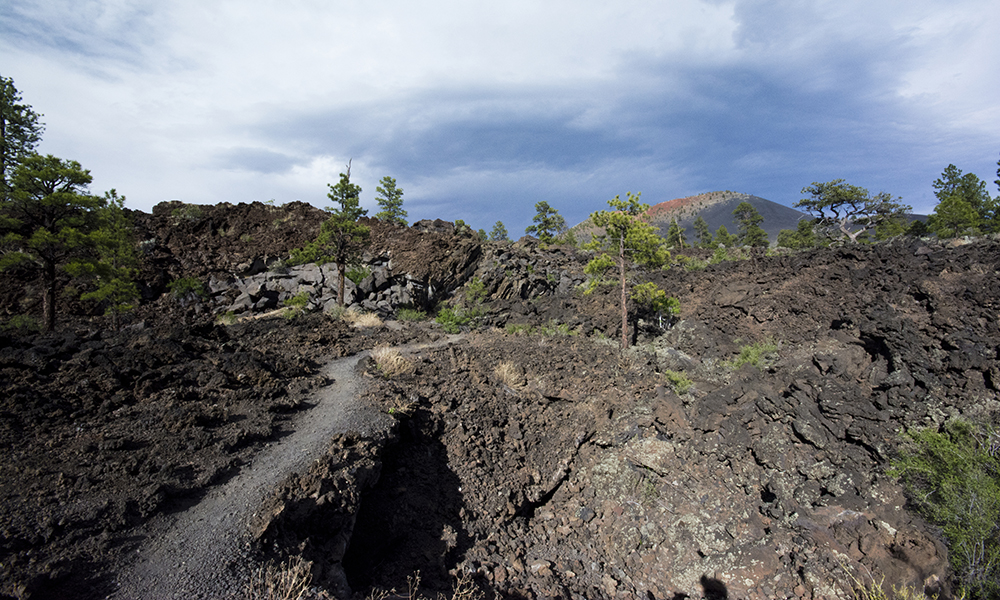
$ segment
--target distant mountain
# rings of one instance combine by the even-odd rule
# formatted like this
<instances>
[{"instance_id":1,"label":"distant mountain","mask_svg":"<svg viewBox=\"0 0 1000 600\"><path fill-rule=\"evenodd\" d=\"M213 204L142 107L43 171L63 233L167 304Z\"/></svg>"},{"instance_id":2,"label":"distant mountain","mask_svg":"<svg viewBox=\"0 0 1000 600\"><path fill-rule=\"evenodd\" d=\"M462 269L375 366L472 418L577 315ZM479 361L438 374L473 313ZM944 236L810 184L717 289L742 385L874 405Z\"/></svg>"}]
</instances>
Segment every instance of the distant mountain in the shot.
<instances>
[{"instance_id":1,"label":"distant mountain","mask_svg":"<svg viewBox=\"0 0 1000 600\"><path fill-rule=\"evenodd\" d=\"M730 234L737 235L738 227L732 213L740 203L747 202L753 206L763 218L761 226L767 233L772 244L776 241L778 233L781 229L796 229L799 219L810 218L808 214L786 206L753 195L729 191L716 191L663 202L649 207L650 223L660 228L659 234L664 237L672 221L676 218L680 226L685 229L685 234L689 243L696 241L693 225L699 215L705 220L713 234L724 225ZM590 239L595 229L589 218L571 229L578 240L583 243Z\"/></svg>"},{"instance_id":2,"label":"distant mountain","mask_svg":"<svg viewBox=\"0 0 1000 600\"><path fill-rule=\"evenodd\" d=\"M706 221L713 235L719 227L724 225L730 234L737 235L738 225L732 213L740 203L746 202L752 205L764 219L760 226L767 232L770 242L775 242L780 229L796 229L799 219L810 218L807 213L752 195L728 191L717 191L668 201L650 207L648 213L651 217L650 222L659 227L661 235L665 235L673 220L677 219L679 225L684 229L689 242L694 242L694 222L699 215Z\"/></svg>"}]
</instances>

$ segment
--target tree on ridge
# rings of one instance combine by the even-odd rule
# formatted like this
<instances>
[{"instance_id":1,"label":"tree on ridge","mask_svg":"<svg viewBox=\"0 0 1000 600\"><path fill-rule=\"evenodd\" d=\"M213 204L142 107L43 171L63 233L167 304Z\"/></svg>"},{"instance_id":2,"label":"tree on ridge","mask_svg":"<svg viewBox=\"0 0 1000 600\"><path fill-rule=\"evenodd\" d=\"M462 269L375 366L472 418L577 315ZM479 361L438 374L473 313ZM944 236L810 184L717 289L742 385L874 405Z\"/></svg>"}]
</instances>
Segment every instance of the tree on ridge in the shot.
<instances>
[{"instance_id":1,"label":"tree on ridge","mask_svg":"<svg viewBox=\"0 0 1000 600\"><path fill-rule=\"evenodd\" d=\"M397 187L396 180L389 176L384 176L380 182L381 185L376 188L376 199L379 206L382 210L374 216L380 220L405 226L407 225L406 217L408 213L402 208L403 202L403 190Z\"/></svg>"}]
</instances>

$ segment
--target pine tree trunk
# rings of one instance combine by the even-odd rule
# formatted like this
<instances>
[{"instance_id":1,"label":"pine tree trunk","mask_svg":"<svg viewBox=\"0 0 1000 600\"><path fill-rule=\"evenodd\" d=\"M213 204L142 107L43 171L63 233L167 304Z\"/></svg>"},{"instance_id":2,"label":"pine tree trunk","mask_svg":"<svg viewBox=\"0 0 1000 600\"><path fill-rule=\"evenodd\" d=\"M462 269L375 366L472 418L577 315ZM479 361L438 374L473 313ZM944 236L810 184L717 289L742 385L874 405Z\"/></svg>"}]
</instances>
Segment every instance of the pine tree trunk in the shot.
<instances>
[{"instance_id":1,"label":"pine tree trunk","mask_svg":"<svg viewBox=\"0 0 1000 600\"><path fill-rule=\"evenodd\" d=\"M346 268L346 264L342 263L337 263L338 271L338 305L341 309L345 307L345 288Z\"/></svg>"},{"instance_id":2,"label":"pine tree trunk","mask_svg":"<svg viewBox=\"0 0 1000 600\"><path fill-rule=\"evenodd\" d=\"M620 241L619 263L620 269L621 293L622 329L622 336L621 345L623 350L629 348L628 335L627 308L626 279L625 276L625 262L624 233Z\"/></svg>"},{"instance_id":3,"label":"pine tree trunk","mask_svg":"<svg viewBox=\"0 0 1000 600\"><path fill-rule=\"evenodd\" d=\"M54 330L55 320L55 312L56 290L57 285L55 264L46 262L44 269L45 286L43 294L43 325L45 331L50 332Z\"/></svg>"}]
</instances>

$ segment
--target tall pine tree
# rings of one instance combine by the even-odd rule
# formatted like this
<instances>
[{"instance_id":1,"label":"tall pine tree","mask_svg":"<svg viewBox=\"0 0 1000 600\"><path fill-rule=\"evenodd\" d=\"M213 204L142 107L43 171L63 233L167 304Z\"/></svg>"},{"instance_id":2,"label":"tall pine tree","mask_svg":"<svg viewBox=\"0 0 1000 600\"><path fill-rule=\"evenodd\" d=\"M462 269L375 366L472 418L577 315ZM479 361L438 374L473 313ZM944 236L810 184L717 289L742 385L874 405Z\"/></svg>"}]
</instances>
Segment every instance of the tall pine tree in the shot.
<instances>
[{"instance_id":1,"label":"tall pine tree","mask_svg":"<svg viewBox=\"0 0 1000 600\"><path fill-rule=\"evenodd\" d=\"M607 203L614 210L593 212L590 217L595 227L601 228L605 233L596 236L584 247L600 253L585 266L585 273L599 278L609 270L617 268L621 290L621 312L622 318L621 347L626 350L629 346L628 331L628 308L627 261L654 268L662 267L670 258L663 241L656 233L657 228L647 222L647 211L649 206L640 202L640 195L628 192L626 201L617 196Z\"/></svg>"}]
</instances>

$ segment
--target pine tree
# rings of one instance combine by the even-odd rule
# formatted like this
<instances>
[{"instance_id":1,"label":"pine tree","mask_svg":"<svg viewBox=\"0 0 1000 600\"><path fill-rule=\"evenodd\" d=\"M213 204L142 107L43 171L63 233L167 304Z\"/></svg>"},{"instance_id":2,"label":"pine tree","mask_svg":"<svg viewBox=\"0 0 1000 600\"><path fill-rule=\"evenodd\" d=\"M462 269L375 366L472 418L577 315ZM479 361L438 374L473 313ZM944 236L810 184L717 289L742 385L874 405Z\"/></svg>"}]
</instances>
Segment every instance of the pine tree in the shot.
<instances>
[{"instance_id":1,"label":"pine tree","mask_svg":"<svg viewBox=\"0 0 1000 600\"><path fill-rule=\"evenodd\" d=\"M867 189L848 184L842 178L824 183L813 182L811 186L802 189L802 193L812 196L796 203L794 207L803 209L815 218L815 226L820 233L832 240L847 240L855 244L862 233L876 229L881 221L902 216L912 208L907 205L901 204L888 193L882 192L872 196Z\"/></svg>"},{"instance_id":2,"label":"pine tree","mask_svg":"<svg viewBox=\"0 0 1000 600\"><path fill-rule=\"evenodd\" d=\"M707 248L712 246L712 234L707 223L701 215L699 215L694 222L693 226L695 231L696 239L697 240L696 245L700 247Z\"/></svg>"},{"instance_id":3,"label":"pine tree","mask_svg":"<svg viewBox=\"0 0 1000 600\"><path fill-rule=\"evenodd\" d=\"M17 266L40 269L43 281L43 326L49 332L55 327L55 306L59 287L58 269L83 256L96 245L92 235L98 224L98 212L103 206L102 199L89 195L86 189L92 180L91 174L75 161L66 161L50 155L44 156L32 155L21 161L14 170L8 197L0 205L0 246L3 250L0 260L0 270Z\"/></svg>"},{"instance_id":4,"label":"pine tree","mask_svg":"<svg viewBox=\"0 0 1000 600\"><path fill-rule=\"evenodd\" d=\"M94 260L79 260L67 265L66 270L73 276L87 278L94 282L95 288L81 295L81 300L92 300L106 304L105 314L111 317L113 329L118 330L120 325L120 315L133 309L140 294L134 279L138 272L139 262L134 237L134 227L124 208L126 198L117 194L115 189L106 192L103 200L104 206L99 212L99 228L92 233L96 255Z\"/></svg>"},{"instance_id":5,"label":"pine tree","mask_svg":"<svg viewBox=\"0 0 1000 600\"><path fill-rule=\"evenodd\" d=\"M816 245L816 237L814 232L812 219L803 218L798 221L797 230L784 229L780 230L776 242L776 246L792 249L803 249L812 247Z\"/></svg>"},{"instance_id":6,"label":"pine tree","mask_svg":"<svg viewBox=\"0 0 1000 600\"><path fill-rule=\"evenodd\" d=\"M601 253L589 262L585 268L587 274L599 279L603 274L617 266L621 289L622 334L621 349L628 349L628 296L626 260L652 268L662 267L671 257L657 233L657 228L647 222L647 211L649 206L640 202L640 194L627 193L627 200L622 201L618 195L608 202L613 210L593 212L590 217L594 226L603 229L604 233L596 236L584 248ZM616 254L613 259L609 253Z\"/></svg>"},{"instance_id":7,"label":"pine tree","mask_svg":"<svg viewBox=\"0 0 1000 600\"><path fill-rule=\"evenodd\" d=\"M407 225L407 212L402 209L403 199L403 189L397 188L396 179L385 175L380 182L382 184L376 188L378 206L383 209L374 216L384 222L394 223L405 226Z\"/></svg>"},{"instance_id":8,"label":"pine tree","mask_svg":"<svg viewBox=\"0 0 1000 600\"><path fill-rule=\"evenodd\" d=\"M978 232L980 217L972 205L959 195L951 195L944 198L935 208L934 213L928 217L928 226L931 232L941 238L948 238L969 233L974 234Z\"/></svg>"},{"instance_id":9,"label":"pine tree","mask_svg":"<svg viewBox=\"0 0 1000 600\"><path fill-rule=\"evenodd\" d=\"M942 237L949 237L966 233L976 234L982 231L991 232L995 230L994 225L1000 218L997 204L1000 200L994 201L990 196L986 188L986 182L981 180L973 173L964 173L953 164L949 164L940 177L934 181L932 185L939 202L934 214L942 212L948 215L929 219L928 224L932 231ZM976 214L973 218L965 207L970 208Z\"/></svg>"},{"instance_id":10,"label":"pine tree","mask_svg":"<svg viewBox=\"0 0 1000 600\"><path fill-rule=\"evenodd\" d=\"M738 243L745 246L758 247L767 247L768 243L768 237L765 231L760 227L760 223L763 222L763 218L754 206L747 202L741 202L733 212L738 224Z\"/></svg>"},{"instance_id":11,"label":"pine tree","mask_svg":"<svg viewBox=\"0 0 1000 600\"><path fill-rule=\"evenodd\" d=\"M533 225L526 228L525 232L529 234L534 234L538 237L539 241L545 244L550 244L555 241L555 237L565 231L566 227L564 218L560 215L556 209L550 207L546 201L541 201L535 204L536 214L533 218Z\"/></svg>"},{"instance_id":12,"label":"pine tree","mask_svg":"<svg viewBox=\"0 0 1000 600\"><path fill-rule=\"evenodd\" d=\"M713 243L717 246L724 246L727 248L735 247L737 243L737 238L729 233L725 225L721 225L716 232Z\"/></svg>"},{"instance_id":13,"label":"pine tree","mask_svg":"<svg viewBox=\"0 0 1000 600\"><path fill-rule=\"evenodd\" d=\"M329 184L330 191L327 196L338 205L326 208L332 215L321 226L320 232L316 239L309 243L303 249L292 250L292 263L299 264L313 262L319 265L334 261L338 270L338 304L342 309L345 305L345 283L347 266L357 260L369 240L370 228L357 221L368 212L360 206L361 187L350 182L350 163L346 173L341 173L339 182L335 185Z\"/></svg>"},{"instance_id":14,"label":"pine tree","mask_svg":"<svg viewBox=\"0 0 1000 600\"><path fill-rule=\"evenodd\" d=\"M14 85L12 79L0 76L0 200L4 199L10 190L10 179L16 167L26 158L32 155L44 129L40 121L41 115L35 112L29 105L21 104L21 95Z\"/></svg>"},{"instance_id":15,"label":"pine tree","mask_svg":"<svg viewBox=\"0 0 1000 600\"><path fill-rule=\"evenodd\" d=\"M508 232L502 222L498 220L493 227L493 228L489 235L489 239L493 241L510 241Z\"/></svg>"},{"instance_id":16,"label":"pine tree","mask_svg":"<svg viewBox=\"0 0 1000 600\"><path fill-rule=\"evenodd\" d=\"M672 220L672 221L666 235L666 243L668 247L682 249L688 246L686 241L685 230L680 227L676 218Z\"/></svg>"}]
</instances>

